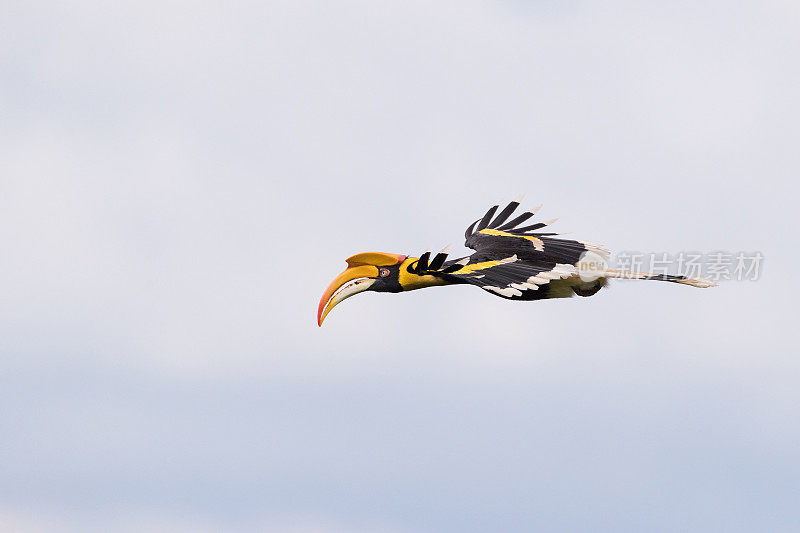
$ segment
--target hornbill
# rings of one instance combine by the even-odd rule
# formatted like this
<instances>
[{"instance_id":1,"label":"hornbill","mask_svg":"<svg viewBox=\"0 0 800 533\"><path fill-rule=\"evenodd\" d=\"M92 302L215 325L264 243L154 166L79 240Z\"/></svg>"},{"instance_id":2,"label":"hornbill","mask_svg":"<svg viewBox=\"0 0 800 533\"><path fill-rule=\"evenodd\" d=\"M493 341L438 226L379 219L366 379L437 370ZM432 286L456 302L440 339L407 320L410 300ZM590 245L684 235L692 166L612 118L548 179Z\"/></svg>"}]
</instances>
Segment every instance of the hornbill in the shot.
<instances>
[{"instance_id":1,"label":"hornbill","mask_svg":"<svg viewBox=\"0 0 800 533\"><path fill-rule=\"evenodd\" d=\"M553 223L556 219L523 226L542 206L508 220L520 204L519 197L498 212L500 203L493 205L484 216L471 224L465 232L465 246L474 250L473 255L447 261L449 246L434 256L428 251L417 257L377 252L358 253L346 259L348 266L328 287L321 298L318 309L318 322L320 326L329 312L343 300L364 291L399 292L434 286L464 284L475 285L495 295L512 300L534 300L595 295L606 283L608 278L640 279L664 281L704 288L716 285L710 280L683 276L647 273L606 268L606 260L610 253L601 247L587 242L556 238L557 233L539 231Z\"/></svg>"}]
</instances>

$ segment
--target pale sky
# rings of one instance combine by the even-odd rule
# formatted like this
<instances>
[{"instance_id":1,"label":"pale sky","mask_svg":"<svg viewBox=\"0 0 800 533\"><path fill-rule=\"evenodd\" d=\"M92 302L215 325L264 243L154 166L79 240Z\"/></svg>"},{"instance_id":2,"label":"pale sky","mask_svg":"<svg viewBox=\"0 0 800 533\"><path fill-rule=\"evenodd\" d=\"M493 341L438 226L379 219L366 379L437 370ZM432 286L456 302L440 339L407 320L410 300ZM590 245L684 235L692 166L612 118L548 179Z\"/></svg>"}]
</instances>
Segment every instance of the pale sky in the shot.
<instances>
[{"instance_id":1,"label":"pale sky","mask_svg":"<svg viewBox=\"0 0 800 533\"><path fill-rule=\"evenodd\" d=\"M545 531L550 532L794 532L800 530L800 338L796 326L798 123L800 116L800 11L795 2L463 2L3 2L0 13L0 529L12 531L258 531L300 533ZM620 281L590 299L516 303L496 298L474 287L437 288L405 294L363 294L342 303L318 329L315 315L320 294L354 253L373 250L414 255L452 243L461 255L464 229L496 200L521 194L560 230L618 251L760 251L764 256L762 278L701 290L661 283Z\"/></svg>"}]
</instances>

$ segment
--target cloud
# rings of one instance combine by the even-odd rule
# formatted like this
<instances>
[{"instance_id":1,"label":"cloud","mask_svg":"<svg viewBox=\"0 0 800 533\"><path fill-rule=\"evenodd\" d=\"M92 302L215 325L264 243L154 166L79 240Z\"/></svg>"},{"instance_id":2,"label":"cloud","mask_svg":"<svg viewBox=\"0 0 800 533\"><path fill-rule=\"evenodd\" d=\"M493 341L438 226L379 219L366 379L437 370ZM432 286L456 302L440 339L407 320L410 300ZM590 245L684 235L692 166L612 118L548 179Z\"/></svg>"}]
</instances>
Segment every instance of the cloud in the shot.
<instances>
[{"instance_id":1,"label":"cloud","mask_svg":"<svg viewBox=\"0 0 800 533\"><path fill-rule=\"evenodd\" d=\"M5 4L0 10L0 246L1 419L7 424L0 490L6 523L33 530L106 529L121 510L153 529L298 527L302 531L499 529L640 530L646 528L706 530L728 516L727 530L785 529L798 518L789 498L798 429L790 413L796 400L793 267L798 259L787 224L800 166L795 150L797 25L791 3L698 4L482 3L198 3L119 4L54 2L44 5ZM365 294L347 301L318 329L313 316L320 293L352 253L371 250L413 254L454 242L458 254L464 228L497 199L523 193L563 230L620 251L757 250L765 253L763 279L701 291L655 283L620 282L590 299L521 304L503 301L470 287L440 288L397 295Z\"/></svg>"}]
</instances>

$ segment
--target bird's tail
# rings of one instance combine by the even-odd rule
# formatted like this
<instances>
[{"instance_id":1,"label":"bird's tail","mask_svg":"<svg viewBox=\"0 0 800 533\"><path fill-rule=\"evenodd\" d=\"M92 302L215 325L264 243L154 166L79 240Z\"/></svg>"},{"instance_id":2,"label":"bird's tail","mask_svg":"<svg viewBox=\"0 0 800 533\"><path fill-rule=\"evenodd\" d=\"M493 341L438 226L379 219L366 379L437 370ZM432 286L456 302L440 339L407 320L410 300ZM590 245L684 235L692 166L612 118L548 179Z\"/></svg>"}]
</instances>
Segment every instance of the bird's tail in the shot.
<instances>
[{"instance_id":1,"label":"bird's tail","mask_svg":"<svg viewBox=\"0 0 800 533\"><path fill-rule=\"evenodd\" d=\"M607 278L631 279L664 281L688 285L700 288L716 287L717 284L710 280L703 278L698 278L676 275L658 274L625 270L611 269L606 269L604 275Z\"/></svg>"}]
</instances>

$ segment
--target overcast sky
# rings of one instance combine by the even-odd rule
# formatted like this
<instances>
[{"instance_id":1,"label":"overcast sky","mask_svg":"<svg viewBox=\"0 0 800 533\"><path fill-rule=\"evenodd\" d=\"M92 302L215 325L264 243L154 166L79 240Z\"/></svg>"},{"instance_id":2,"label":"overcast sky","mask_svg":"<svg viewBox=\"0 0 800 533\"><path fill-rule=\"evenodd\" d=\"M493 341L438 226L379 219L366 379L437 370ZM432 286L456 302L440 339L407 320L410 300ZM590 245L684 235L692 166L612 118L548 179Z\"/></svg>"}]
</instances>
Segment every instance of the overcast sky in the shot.
<instances>
[{"instance_id":1,"label":"overcast sky","mask_svg":"<svg viewBox=\"0 0 800 533\"><path fill-rule=\"evenodd\" d=\"M0 8L0 529L11 531L258 531L299 533L544 531L549 532L794 532L800 530L800 337L797 330L797 232L800 11L796 2L466 2L3 2ZM362 294L336 307L320 330L315 322L318 299L350 254L373 250L413 255L451 243L462 254L463 230L495 200L521 194L547 218L561 217L556 228L618 251L759 251L765 256L761 278L707 289L621 280L591 299L512 303L466 285L394 295Z\"/></svg>"}]
</instances>

